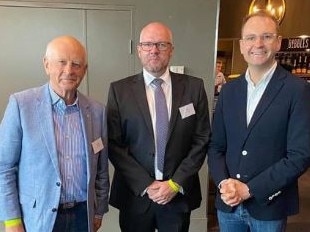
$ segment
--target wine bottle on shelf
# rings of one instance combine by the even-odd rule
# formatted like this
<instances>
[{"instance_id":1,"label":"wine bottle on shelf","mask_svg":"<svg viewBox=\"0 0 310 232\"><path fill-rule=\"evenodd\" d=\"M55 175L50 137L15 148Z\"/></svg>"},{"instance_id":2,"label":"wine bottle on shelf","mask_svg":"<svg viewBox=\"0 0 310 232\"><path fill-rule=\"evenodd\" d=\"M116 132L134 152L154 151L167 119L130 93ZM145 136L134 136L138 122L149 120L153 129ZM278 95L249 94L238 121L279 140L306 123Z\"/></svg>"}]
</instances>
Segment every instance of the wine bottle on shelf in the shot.
<instances>
[{"instance_id":1,"label":"wine bottle on shelf","mask_svg":"<svg viewBox=\"0 0 310 232\"><path fill-rule=\"evenodd\" d=\"M301 72L302 74L306 74L307 72L307 54L305 54L302 66Z\"/></svg>"},{"instance_id":2,"label":"wine bottle on shelf","mask_svg":"<svg viewBox=\"0 0 310 232\"><path fill-rule=\"evenodd\" d=\"M296 74L297 62L297 55L293 55L293 61L291 73L294 74Z\"/></svg>"},{"instance_id":3,"label":"wine bottle on shelf","mask_svg":"<svg viewBox=\"0 0 310 232\"><path fill-rule=\"evenodd\" d=\"M288 55L286 57L285 63L286 69L290 72L291 72L293 67L292 62L292 56L289 52Z\"/></svg>"},{"instance_id":4,"label":"wine bottle on shelf","mask_svg":"<svg viewBox=\"0 0 310 232\"><path fill-rule=\"evenodd\" d=\"M301 74L302 62L302 55L300 54L298 58L296 69L296 74Z\"/></svg>"},{"instance_id":5,"label":"wine bottle on shelf","mask_svg":"<svg viewBox=\"0 0 310 232\"><path fill-rule=\"evenodd\" d=\"M309 57L308 61L307 74L310 74L310 59Z\"/></svg>"},{"instance_id":6,"label":"wine bottle on shelf","mask_svg":"<svg viewBox=\"0 0 310 232\"><path fill-rule=\"evenodd\" d=\"M280 62L281 66L283 66L284 68L286 61L286 55L287 54L283 53L280 58Z\"/></svg>"}]
</instances>

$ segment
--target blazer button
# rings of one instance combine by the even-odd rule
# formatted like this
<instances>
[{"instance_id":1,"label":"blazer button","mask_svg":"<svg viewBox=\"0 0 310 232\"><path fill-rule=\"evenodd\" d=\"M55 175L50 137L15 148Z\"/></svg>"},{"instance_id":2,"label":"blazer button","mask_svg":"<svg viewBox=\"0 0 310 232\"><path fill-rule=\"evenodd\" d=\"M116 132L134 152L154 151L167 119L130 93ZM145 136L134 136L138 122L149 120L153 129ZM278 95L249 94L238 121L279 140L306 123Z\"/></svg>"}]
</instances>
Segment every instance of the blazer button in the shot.
<instances>
[{"instance_id":1,"label":"blazer button","mask_svg":"<svg viewBox=\"0 0 310 232\"><path fill-rule=\"evenodd\" d=\"M57 186L59 187L61 185L60 182L57 182L56 185Z\"/></svg>"},{"instance_id":2,"label":"blazer button","mask_svg":"<svg viewBox=\"0 0 310 232\"><path fill-rule=\"evenodd\" d=\"M53 207L52 212L57 212L57 210L58 209L54 208Z\"/></svg>"},{"instance_id":3,"label":"blazer button","mask_svg":"<svg viewBox=\"0 0 310 232\"><path fill-rule=\"evenodd\" d=\"M247 155L247 151L245 150L243 150L242 153L243 156L246 156Z\"/></svg>"}]
</instances>

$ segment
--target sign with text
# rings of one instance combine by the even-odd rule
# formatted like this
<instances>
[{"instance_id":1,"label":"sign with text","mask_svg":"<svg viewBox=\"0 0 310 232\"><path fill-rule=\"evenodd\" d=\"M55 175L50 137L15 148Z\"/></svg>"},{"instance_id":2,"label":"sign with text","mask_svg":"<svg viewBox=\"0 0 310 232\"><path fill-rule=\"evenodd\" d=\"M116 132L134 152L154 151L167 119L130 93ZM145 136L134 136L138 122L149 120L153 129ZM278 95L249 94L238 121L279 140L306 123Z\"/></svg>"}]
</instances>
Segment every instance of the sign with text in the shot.
<instances>
[{"instance_id":1,"label":"sign with text","mask_svg":"<svg viewBox=\"0 0 310 232\"><path fill-rule=\"evenodd\" d=\"M310 51L310 37L302 38L299 37L295 38L283 38L282 40L281 47L280 51L305 51L309 49Z\"/></svg>"}]
</instances>

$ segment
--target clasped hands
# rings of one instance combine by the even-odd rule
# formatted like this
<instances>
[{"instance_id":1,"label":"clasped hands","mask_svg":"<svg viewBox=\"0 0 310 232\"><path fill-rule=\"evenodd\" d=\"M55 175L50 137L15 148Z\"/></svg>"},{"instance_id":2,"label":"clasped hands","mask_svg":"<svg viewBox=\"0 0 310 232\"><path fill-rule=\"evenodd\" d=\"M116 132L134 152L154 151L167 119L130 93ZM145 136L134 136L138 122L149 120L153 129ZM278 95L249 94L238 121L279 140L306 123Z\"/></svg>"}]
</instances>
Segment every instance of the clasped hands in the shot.
<instances>
[{"instance_id":1,"label":"clasped hands","mask_svg":"<svg viewBox=\"0 0 310 232\"><path fill-rule=\"evenodd\" d=\"M154 181L152 184L147 187L147 193L149 198L154 202L158 204L164 205L170 202L174 197L177 193L169 186L168 181Z\"/></svg>"},{"instance_id":2,"label":"clasped hands","mask_svg":"<svg viewBox=\"0 0 310 232\"><path fill-rule=\"evenodd\" d=\"M248 186L240 181L235 179L230 178L221 182L220 187L221 198L225 204L229 205L229 206L233 207L238 205L249 198L250 198L250 194Z\"/></svg>"}]
</instances>

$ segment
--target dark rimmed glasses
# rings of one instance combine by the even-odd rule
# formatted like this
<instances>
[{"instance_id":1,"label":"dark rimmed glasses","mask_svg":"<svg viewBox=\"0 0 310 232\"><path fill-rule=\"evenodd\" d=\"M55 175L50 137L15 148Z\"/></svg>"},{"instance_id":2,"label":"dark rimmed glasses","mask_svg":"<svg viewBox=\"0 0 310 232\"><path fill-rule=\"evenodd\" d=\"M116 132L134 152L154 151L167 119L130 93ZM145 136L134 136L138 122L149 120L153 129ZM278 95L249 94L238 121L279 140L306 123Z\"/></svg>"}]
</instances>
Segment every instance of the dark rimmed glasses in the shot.
<instances>
[{"instance_id":1,"label":"dark rimmed glasses","mask_svg":"<svg viewBox=\"0 0 310 232\"><path fill-rule=\"evenodd\" d=\"M152 50L154 46L159 50L161 51L165 51L166 50L172 46L172 43L168 42L159 42L155 43L151 42L141 42L137 45L140 46L143 51L148 51Z\"/></svg>"}]
</instances>

